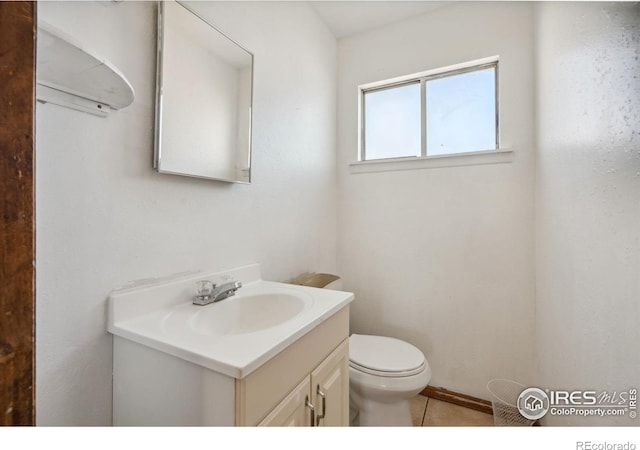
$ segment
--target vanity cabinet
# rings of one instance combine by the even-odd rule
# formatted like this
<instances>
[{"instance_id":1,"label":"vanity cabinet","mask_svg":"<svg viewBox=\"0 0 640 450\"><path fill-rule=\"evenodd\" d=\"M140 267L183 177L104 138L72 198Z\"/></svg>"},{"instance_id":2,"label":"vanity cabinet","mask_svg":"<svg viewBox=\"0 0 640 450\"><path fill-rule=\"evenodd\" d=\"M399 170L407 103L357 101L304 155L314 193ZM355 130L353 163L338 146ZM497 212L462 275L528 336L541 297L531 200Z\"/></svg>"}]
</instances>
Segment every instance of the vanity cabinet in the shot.
<instances>
[{"instance_id":1,"label":"vanity cabinet","mask_svg":"<svg viewBox=\"0 0 640 450\"><path fill-rule=\"evenodd\" d=\"M316 426L349 426L349 361L348 338L339 347L317 367L311 375L312 389L312 397L314 401Z\"/></svg>"},{"instance_id":2,"label":"vanity cabinet","mask_svg":"<svg viewBox=\"0 0 640 450\"><path fill-rule=\"evenodd\" d=\"M312 425L329 426L348 426L348 398L349 381L348 374L348 326L349 308L345 307L285 349L281 353L244 379L236 380L236 411L235 424L243 426L260 426L311 425L312 414L316 419Z\"/></svg>"},{"instance_id":3,"label":"vanity cabinet","mask_svg":"<svg viewBox=\"0 0 640 450\"><path fill-rule=\"evenodd\" d=\"M348 346L349 306L345 306L290 344L269 360L245 377L234 378L119 336L114 336L114 425L161 426L311 426L311 404L314 408L315 426L348 426L349 405Z\"/></svg>"},{"instance_id":4,"label":"vanity cabinet","mask_svg":"<svg viewBox=\"0 0 640 450\"><path fill-rule=\"evenodd\" d=\"M349 405L348 351L349 303L355 299L352 293L261 280L259 263L221 272L197 272L137 282L111 292L109 298L108 331L113 334L113 424L133 426L267 426L299 425L332 426L348 425ZM231 279L241 282L243 287L231 298L204 306L192 305L194 286L203 279L218 284Z\"/></svg>"},{"instance_id":5,"label":"vanity cabinet","mask_svg":"<svg viewBox=\"0 0 640 450\"><path fill-rule=\"evenodd\" d=\"M260 422L258 426L348 426L348 390L349 386L348 371L348 340L345 340L308 376L293 389L286 398L279 403L267 417Z\"/></svg>"},{"instance_id":6,"label":"vanity cabinet","mask_svg":"<svg viewBox=\"0 0 640 450\"><path fill-rule=\"evenodd\" d=\"M257 426L310 426L314 423L313 416L310 412L311 403L310 402L310 385L311 387L310 377L306 377L300 384L294 388L284 400L263 420Z\"/></svg>"}]
</instances>

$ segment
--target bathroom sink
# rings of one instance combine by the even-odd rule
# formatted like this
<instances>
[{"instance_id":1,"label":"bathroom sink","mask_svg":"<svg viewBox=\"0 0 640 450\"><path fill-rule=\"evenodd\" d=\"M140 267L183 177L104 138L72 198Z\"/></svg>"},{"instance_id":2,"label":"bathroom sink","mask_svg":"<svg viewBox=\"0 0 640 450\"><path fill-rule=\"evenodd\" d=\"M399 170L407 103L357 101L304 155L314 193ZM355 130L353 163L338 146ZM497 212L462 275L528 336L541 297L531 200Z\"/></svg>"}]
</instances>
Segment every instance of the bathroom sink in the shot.
<instances>
[{"instance_id":1,"label":"bathroom sink","mask_svg":"<svg viewBox=\"0 0 640 450\"><path fill-rule=\"evenodd\" d=\"M163 325L166 331L170 332L183 327L185 323L189 329L201 335L214 336L222 336L237 335L262 331L278 326L294 318L307 309L312 305L313 300L308 294L297 292L293 293L281 291L255 294L239 294L224 300L204 306L186 305L181 305L168 313Z\"/></svg>"},{"instance_id":2,"label":"bathroom sink","mask_svg":"<svg viewBox=\"0 0 640 450\"><path fill-rule=\"evenodd\" d=\"M111 292L109 300L108 330L118 338L115 342L121 343L120 338L154 349L237 379L242 379L314 328L353 301L352 293L261 280L259 265L251 265L225 272L205 272L181 274L165 278L136 282ZM243 283L233 296L202 306L193 304L197 281L208 280L218 285L230 279Z\"/></svg>"}]
</instances>

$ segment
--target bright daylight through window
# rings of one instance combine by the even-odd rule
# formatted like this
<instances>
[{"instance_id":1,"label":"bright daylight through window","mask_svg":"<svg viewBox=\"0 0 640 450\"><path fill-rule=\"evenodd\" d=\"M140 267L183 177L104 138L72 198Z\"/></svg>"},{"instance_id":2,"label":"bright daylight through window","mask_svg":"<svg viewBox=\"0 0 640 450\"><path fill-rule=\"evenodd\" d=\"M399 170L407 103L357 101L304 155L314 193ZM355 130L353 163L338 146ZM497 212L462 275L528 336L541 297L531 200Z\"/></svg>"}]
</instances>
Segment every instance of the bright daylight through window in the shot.
<instances>
[{"instance_id":1,"label":"bright daylight through window","mask_svg":"<svg viewBox=\"0 0 640 450\"><path fill-rule=\"evenodd\" d=\"M438 156L498 149L498 118L497 83L498 61L445 71L431 72L400 81L381 82L361 88L361 136L360 161L394 158Z\"/></svg>"}]
</instances>

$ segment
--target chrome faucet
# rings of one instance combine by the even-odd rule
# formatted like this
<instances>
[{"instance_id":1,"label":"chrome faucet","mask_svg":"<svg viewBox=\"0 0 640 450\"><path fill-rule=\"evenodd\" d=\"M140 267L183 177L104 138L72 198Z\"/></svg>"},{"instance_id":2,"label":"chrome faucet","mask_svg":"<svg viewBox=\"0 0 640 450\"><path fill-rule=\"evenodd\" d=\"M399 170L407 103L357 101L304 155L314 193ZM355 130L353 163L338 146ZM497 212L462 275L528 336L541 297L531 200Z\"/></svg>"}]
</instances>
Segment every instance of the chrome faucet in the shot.
<instances>
[{"instance_id":1,"label":"chrome faucet","mask_svg":"<svg viewBox=\"0 0 640 450\"><path fill-rule=\"evenodd\" d=\"M218 286L207 280L202 280L197 283L197 293L193 299L193 304L202 306L222 300L234 295L237 290L242 287L241 282L235 281L226 282Z\"/></svg>"}]
</instances>

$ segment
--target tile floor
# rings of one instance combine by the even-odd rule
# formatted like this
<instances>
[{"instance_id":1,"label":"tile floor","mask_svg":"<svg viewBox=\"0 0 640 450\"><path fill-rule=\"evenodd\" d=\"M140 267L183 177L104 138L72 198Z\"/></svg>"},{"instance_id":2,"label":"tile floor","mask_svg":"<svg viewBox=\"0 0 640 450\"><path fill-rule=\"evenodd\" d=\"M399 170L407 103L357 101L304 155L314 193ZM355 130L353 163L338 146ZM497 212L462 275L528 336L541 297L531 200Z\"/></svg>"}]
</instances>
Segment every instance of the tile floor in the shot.
<instances>
[{"instance_id":1,"label":"tile floor","mask_svg":"<svg viewBox=\"0 0 640 450\"><path fill-rule=\"evenodd\" d=\"M414 426L494 426L494 421L492 415L464 407L421 395L419 395L410 400L413 423Z\"/></svg>"}]
</instances>

